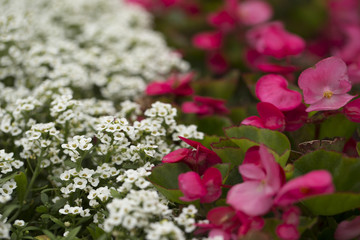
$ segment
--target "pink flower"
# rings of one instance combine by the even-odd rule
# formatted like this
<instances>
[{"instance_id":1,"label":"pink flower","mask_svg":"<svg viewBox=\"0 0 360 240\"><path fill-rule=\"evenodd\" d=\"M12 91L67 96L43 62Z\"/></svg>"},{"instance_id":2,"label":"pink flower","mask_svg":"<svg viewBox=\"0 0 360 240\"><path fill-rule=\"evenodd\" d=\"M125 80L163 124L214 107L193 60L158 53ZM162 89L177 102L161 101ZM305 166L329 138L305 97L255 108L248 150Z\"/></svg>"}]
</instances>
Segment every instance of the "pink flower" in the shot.
<instances>
[{"instance_id":1,"label":"pink flower","mask_svg":"<svg viewBox=\"0 0 360 240\"><path fill-rule=\"evenodd\" d=\"M260 160L259 165L251 163L242 164L239 168L240 173L248 180L233 186L229 191L227 197L227 203L237 210L242 212L250 216L258 216L267 213L273 205L273 197L280 188L284 180L284 173L281 167L275 160L272 154L268 151L264 145L260 145L259 152ZM257 177L258 173L262 172L263 174L258 175L262 177Z\"/></svg>"},{"instance_id":2,"label":"pink flower","mask_svg":"<svg viewBox=\"0 0 360 240\"><path fill-rule=\"evenodd\" d=\"M229 65L225 58L221 52L213 52L215 53L209 52L208 54L207 61L208 65L212 71L218 74L222 74L222 73L226 72L229 67Z\"/></svg>"},{"instance_id":3,"label":"pink flower","mask_svg":"<svg viewBox=\"0 0 360 240\"><path fill-rule=\"evenodd\" d=\"M327 171L323 170L315 170L304 175L294 179L285 184L278 193L274 201L275 204L279 206L286 206L295 203L304 198L316 195L333 193L335 189L332 182L332 178L331 174Z\"/></svg>"},{"instance_id":4,"label":"pink flower","mask_svg":"<svg viewBox=\"0 0 360 240\"><path fill-rule=\"evenodd\" d=\"M351 84L348 78L346 65L339 57L329 57L317 63L314 68L309 68L303 71L299 77L298 83L300 88L303 90L304 102L311 105L305 110L308 112L326 110L336 110L342 107L354 97L346 93L351 90Z\"/></svg>"},{"instance_id":5,"label":"pink flower","mask_svg":"<svg viewBox=\"0 0 360 240\"><path fill-rule=\"evenodd\" d=\"M193 73L187 73L189 74L177 75L179 74L174 74L169 77L166 81L160 82L153 82L148 85L146 89L146 94L151 96L155 95L172 94L179 96L185 96L192 95L194 91L193 90L190 85L191 80L193 79L194 75Z\"/></svg>"},{"instance_id":6,"label":"pink flower","mask_svg":"<svg viewBox=\"0 0 360 240\"><path fill-rule=\"evenodd\" d=\"M287 63L274 63L272 57L268 56L266 56L258 52L254 49L247 49L245 53L245 59L250 67L255 68L253 69L268 73L282 74L286 74L291 73L297 70L297 67L290 65Z\"/></svg>"},{"instance_id":7,"label":"pink flower","mask_svg":"<svg viewBox=\"0 0 360 240\"><path fill-rule=\"evenodd\" d=\"M225 32L227 32L233 29L236 25L236 20L228 11L224 10L220 10L220 11L213 13L210 14L207 19L209 24L220 29L221 30Z\"/></svg>"},{"instance_id":8,"label":"pink flower","mask_svg":"<svg viewBox=\"0 0 360 240\"><path fill-rule=\"evenodd\" d=\"M278 225L276 229L276 233L281 239L286 240L296 240L300 238L300 235L295 225L283 223L283 224Z\"/></svg>"},{"instance_id":9,"label":"pink flower","mask_svg":"<svg viewBox=\"0 0 360 240\"><path fill-rule=\"evenodd\" d=\"M257 109L260 116L261 117L253 116L249 117L245 119L241 122L241 124L255 126L261 128L265 128L273 130L277 130L281 131L284 130L285 126L285 118L282 112L276 107L273 104L265 102L261 102L257 104Z\"/></svg>"},{"instance_id":10,"label":"pink flower","mask_svg":"<svg viewBox=\"0 0 360 240\"><path fill-rule=\"evenodd\" d=\"M241 2L238 7L238 12L239 18L241 22L242 23L246 25L253 25L265 22L271 18L273 13L272 10L271 6L267 3L263 1L255 0L249 0L247 1Z\"/></svg>"},{"instance_id":11,"label":"pink flower","mask_svg":"<svg viewBox=\"0 0 360 240\"><path fill-rule=\"evenodd\" d=\"M300 93L296 91L288 89L288 83L286 79L279 75L270 74L262 77L257 81L256 86L255 92L257 97L263 102L267 102L271 103L275 106L282 111L286 111L293 110L301 104L302 97Z\"/></svg>"},{"instance_id":12,"label":"pink flower","mask_svg":"<svg viewBox=\"0 0 360 240\"><path fill-rule=\"evenodd\" d=\"M346 117L351 121L360 123L360 98L359 98L355 100L350 102L345 105L343 111Z\"/></svg>"},{"instance_id":13,"label":"pink flower","mask_svg":"<svg viewBox=\"0 0 360 240\"><path fill-rule=\"evenodd\" d=\"M287 56L296 55L300 54L305 48L305 43L303 39L296 35L286 32L281 22L271 22L256 27L250 30L247 34L247 39L250 45L251 45L260 53L266 55L272 56L278 58L283 58Z\"/></svg>"},{"instance_id":14,"label":"pink flower","mask_svg":"<svg viewBox=\"0 0 360 240\"><path fill-rule=\"evenodd\" d=\"M357 217L351 220L347 220L343 221L338 225L336 230L335 232L335 236L334 236L336 240L350 240L360 236L360 216Z\"/></svg>"},{"instance_id":15,"label":"pink flower","mask_svg":"<svg viewBox=\"0 0 360 240\"><path fill-rule=\"evenodd\" d=\"M222 45L222 37L223 39L222 33L218 31L213 31L215 32L205 32L199 33L194 36L192 40L193 46L200 49L209 51L218 50Z\"/></svg>"},{"instance_id":16,"label":"pink flower","mask_svg":"<svg viewBox=\"0 0 360 240\"><path fill-rule=\"evenodd\" d=\"M295 131L302 127L306 122L306 121L308 118L308 113L304 110L306 110L306 107L302 102L298 107L292 110L288 111L284 111L283 113L285 117L285 122L286 122L285 126L285 130L288 131Z\"/></svg>"},{"instance_id":17,"label":"pink flower","mask_svg":"<svg viewBox=\"0 0 360 240\"><path fill-rule=\"evenodd\" d=\"M208 149L200 143L192 140L181 137L179 137L180 139L196 149L197 150L192 150L185 148L179 149L172 152L163 157L162 162L167 163L171 163L183 161L185 163L193 170L197 172L201 175L210 167L214 165L222 162L218 155L214 152Z\"/></svg>"},{"instance_id":18,"label":"pink flower","mask_svg":"<svg viewBox=\"0 0 360 240\"><path fill-rule=\"evenodd\" d=\"M182 111L185 113L195 113L199 115L206 115L221 114L225 114L229 113L229 111L224 104L225 104L225 100L217 99L209 97L196 96L193 98L195 102L187 102L183 103L182 107Z\"/></svg>"},{"instance_id":19,"label":"pink flower","mask_svg":"<svg viewBox=\"0 0 360 240\"><path fill-rule=\"evenodd\" d=\"M187 201L193 201L199 199L201 203L209 203L214 201L219 198L222 192L221 188L222 182L222 178L221 174L219 170L215 168L208 168L205 172L202 179L200 177L196 172L189 172L178 175L179 188L183 192L184 196L179 198L180 200Z\"/></svg>"}]
</instances>

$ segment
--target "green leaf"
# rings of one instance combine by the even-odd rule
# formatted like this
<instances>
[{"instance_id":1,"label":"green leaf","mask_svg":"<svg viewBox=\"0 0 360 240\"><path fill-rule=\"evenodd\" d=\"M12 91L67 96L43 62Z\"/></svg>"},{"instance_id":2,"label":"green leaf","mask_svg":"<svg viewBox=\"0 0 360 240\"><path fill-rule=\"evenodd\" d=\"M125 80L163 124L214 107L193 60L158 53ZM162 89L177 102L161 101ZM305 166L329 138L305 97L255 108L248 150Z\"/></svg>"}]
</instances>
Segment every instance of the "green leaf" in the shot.
<instances>
[{"instance_id":1,"label":"green leaf","mask_svg":"<svg viewBox=\"0 0 360 240\"><path fill-rule=\"evenodd\" d=\"M153 183L158 190L160 192L171 201L179 203L186 203L178 199L184 194L179 190L178 181L178 176L179 174L191 171L191 170L186 164L182 163L168 163L170 164L165 164L157 166L158 167L153 168L152 172L150 176L148 176L148 180Z\"/></svg>"},{"instance_id":2,"label":"green leaf","mask_svg":"<svg viewBox=\"0 0 360 240\"><path fill-rule=\"evenodd\" d=\"M24 172L19 172L14 178L15 181L17 185L16 190L19 202L22 204L24 200L27 187L28 183L27 178Z\"/></svg>"},{"instance_id":3,"label":"green leaf","mask_svg":"<svg viewBox=\"0 0 360 240\"><path fill-rule=\"evenodd\" d=\"M360 192L360 159L346 157L339 153L322 150L311 152L303 156L294 162L294 177L300 176L312 171L322 169L327 170L331 173L333 178L333 182L337 191L345 191Z\"/></svg>"},{"instance_id":4,"label":"green leaf","mask_svg":"<svg viewBox=\"0 0 360 240\"><path fill-rule=\"evenodd\" d=\"M52 240L57 240L56 236L48 230L44 229L42 230L44 234ZM39 237L41 237L40 235Z\"/></svg>"},{"instance_id":5,"label":"green leaf","mask_svg":"<svg viewBox=\"0 0 360 240\"><path fill-rule=\"evenodd\" d=\"M75 239L76 235L78 234L81 229L81 226L79 226L71 230L64 240L71 240Z\"/></svg>"},{"instance_id":6,"label":"green leaf","mask_svg":"<svg viewBox=\"0 0 360 240\"><path fill-rule=\"evenodd\" d=\"M49 201L49 199L46 193L42 192L40 195L41 201L43 204L47 204Z\"/></svg>"},{"instance_id":7,"label":"green leaf","mask_svg":"<svg viewBox=\"0 0 360 240\"><path fill-rule=\"evenodd\" d=\"M276 153L275 158L276 156L278 162L283 166L285 165L290 153L291 146L289 141L287 137L283 134L279 132L266 129L262 129L251 126L243 126L237 127L233 127L225 129L225 132L229 139L238 145L242 151L246 152L250 147L255 146L262 144L266 145L271 150Z\"/></svg>"},{"instance_id":8,"label":"green leaf","mask_svg":"<svg viewBox=\"0 0 360 240\"><path fill-rule=\"evenodd\" d=\"M221 158L223 163L230 163L232 168L239 166L243 161L245 153L244 152L244 151L237 146L236 147L228 146L222 146L225 145L224 141L221 142L217 144L212 144L212 150L217 153L217 155ZM228 141L232 143L234 143L230 140L226 140Z\"/></svg>"},{"instance_id":9,"label":"green leaf","mask_svg":"<svg viewBox=\"0 0 360 240\"><path fill-rule=\"evenodd\" d=\"M8 217L12 212L20 207L20 205L18 204L8 204L10 205L6 205L6 207L1 219L4 219Z\"/></svg>"},{"instance_id":10,"label":"green leaf","mask_svg":"<svg viewBox=\"0 0 360 240\"><path fill-rule=\"evenodd\" d=\"M35 208L36 212L40 213L44 213L48 211L48 208L46 206L42 205L41 205L37 207L36 206L36 210Z\"/></svg>"},{"instance_id":11,"label":"green leaf","mask_svg":"<svg viewBox=\"0 0 360 240\"><path fill-rule=\"evenodd\" d=\"M213 167L218 169L221 173L223 181L223 183L225 182L229 175L230 171L230 164L228 163L224 163L222 164L217 164L213 166Z\"/></svg>"},{"instance_id":12,"label":"green leaf","mask_svg":"<svg viewBox=\"0 0 360 240\"><path fill-rule=\"evenodd\" d=\"M211 149L211 145L214 143L216 143L220 141L220 137L216 136L213 136L205 135L203 139L201 140L197 139L193 139L191 140L197 141L204 145L206 148Z\"/></svg>"},{"instance_id":13,"label":"green leaf","mask_svg":"<svg viewBox=\"0 0 360 240\"><path fill-rule=\"evenodd\" d=\"M349 121L343 114L339 114L337 115L329 117L329 118L325 121L321 124L319 134L319 139L341 137L348 139L353 135L356 129L357 125L356 123Z\"/></svg>"},{"instance_id":14,"label":"green leaf","mask_svg":"<svg viewBox=\"0 0 360 240\"><path fill-rule=\"evenodd\" d=\"M42 213L41 218L45 219L48 218L55 223L60 226L64 228L65 228L65 226L63 222L57 218L51 215L47 214L43 214Z\"/></svg>"},{"instance_id":15,"label":"green leaf","mask_svg":"<svg viewBox=\"0 0 360 240\"><path fill-rule=\"evenodd\" d=\"M348 211L360 207L360 194L352 193L334 193L334 194L314 196L301 202L314 214L319 215L329 216L334 215Z\"/></svg>"},{"instance_id":16,"label":"green leaf","mask_svg":"<svg viewBox=\"0 0 360 240\"><path fill-rule=\"evenodd\" d=\"M215 116L211 116L201 117L196 125L198 126L198 130L203 132L207 134L208 135L215 135L221 136L225 135L223 129L232 125L232 122L227 118L222 116L218 116L214 115Z\"/></svg>"},{"instance_id":17,"label":"green leaf","mask_svg":"<svg viewBox=\"0 0 360 240\"><path fill-rule=\"evenodd\" d=\"M111 196L114 198L121 198L121 195L118 191L114 189L110 189Z\"/></svg>"}]
</instances>

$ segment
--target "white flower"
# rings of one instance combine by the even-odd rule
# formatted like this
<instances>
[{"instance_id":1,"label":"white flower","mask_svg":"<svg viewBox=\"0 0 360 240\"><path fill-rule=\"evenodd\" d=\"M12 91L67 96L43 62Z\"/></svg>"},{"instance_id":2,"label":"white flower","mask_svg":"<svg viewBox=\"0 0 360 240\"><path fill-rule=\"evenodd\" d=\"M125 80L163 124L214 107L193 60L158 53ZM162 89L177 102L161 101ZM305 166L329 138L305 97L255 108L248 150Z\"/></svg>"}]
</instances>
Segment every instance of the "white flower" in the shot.
<instances>
[{"instance_id":1,"label":"white flower","mask_svg":"<svg viewBox=\"0 0 360 240\"><path fill-rule=\"evenodd\" d=\"M16 221L15 219L14 225L19 226L20 227L25 226L25 222L26 221L17 219Z\"/></svg>"}]
</instances>

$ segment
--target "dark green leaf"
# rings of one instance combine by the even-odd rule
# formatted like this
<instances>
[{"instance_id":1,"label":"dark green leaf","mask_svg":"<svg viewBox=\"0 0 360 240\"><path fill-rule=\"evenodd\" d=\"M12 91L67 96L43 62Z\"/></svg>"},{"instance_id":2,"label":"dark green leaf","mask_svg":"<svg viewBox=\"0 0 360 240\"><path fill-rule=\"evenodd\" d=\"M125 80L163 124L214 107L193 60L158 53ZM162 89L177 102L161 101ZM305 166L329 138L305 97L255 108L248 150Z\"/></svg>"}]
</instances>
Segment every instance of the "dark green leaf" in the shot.
<instances>
[{"instance_id":1,"label":"dark green leaf","mask_svg":"<svg viewBox=\"0 0 360 240\"><path fill-rule=\"evenodd\" d=\"M339 115L332 116L322 123L320 129L319 135L319 139L341 137L348 139L353 135L356 129L357 125L356 123L350 121L342 114L337 114Z\"/></svg>"},{"instance_id":2,"label":"dark green leaf","mask_svg":"<svg viewBox=\"0 0 360 240\"><path fill-rule=\"evenodd\" d=\"M27 187L28 183L27 178L24 172L19 172L14 178L15 181L17 185L16 190L19 201L22 204L24 200Z\"/></svg>"},{"instance_id":3,"label":"dark green leaf","mask_svg":"<svg viewBox=\"0 0 360 240\"><path fill-rule=\"evenodd\" d=\"M334 215L350 210L360 207L360 194L350 193L333 193L335 194L315 196L310 198L303 201L302 202L313 214L329 216Z\"/></svg>"},{"instance_id":4,"label":"dark green leaf","mask_svg":"<svg viewBox=\"0 0 360 240\"><path fill-rule=\"evenodd\" d=\"M79 226L71 230L65 238L64 240L71 240L75 239L76 235L78 234L81 229L81 226Z\"/></svg>"}]
</instances>

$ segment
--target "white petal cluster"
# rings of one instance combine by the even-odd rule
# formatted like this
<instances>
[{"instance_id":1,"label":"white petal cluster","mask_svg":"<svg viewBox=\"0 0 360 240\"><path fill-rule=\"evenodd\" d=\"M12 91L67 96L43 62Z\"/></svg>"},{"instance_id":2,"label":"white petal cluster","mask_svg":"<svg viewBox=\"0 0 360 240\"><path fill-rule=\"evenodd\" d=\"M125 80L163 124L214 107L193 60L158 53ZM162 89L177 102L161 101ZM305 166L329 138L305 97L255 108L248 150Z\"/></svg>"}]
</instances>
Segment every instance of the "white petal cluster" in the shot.
<instances>
[{"instance_id":1,"label":"white petal cluster","mask_svg":"<svg viewBox=\"0 0 360 240\"><path fill-rule=\"evenodd\" d=\"M113 201L106 206L109 212L109 217L105 219L104 227L105 231L110 232L112 231L114 227L120 226L128 230L131 230L137 228L144 228L148 226L152 221L155 217L155 219L159 217L163 218L168 216L171 212L167 205L161 199L156 191L150 190L140 190L138 191L132 190L125 198L121 199L113 199Z\"/></svg>"},{"instance_id":2,"label":"white petal cluster","mask_svg":"<svg viewBox=\"0 0 360 240\"><path fill-rule=\"evenodd\" d=\"M188 233L189 233L195 230L196 226L195 225L195 216L197 212L197 210L195 206L194 205L190 205L188 206L183 208L181 214L177 217L175 219L176 223L181 226L185 228L185 232Z\"/></svg>"},{"instance_id":3,"label":"white petal cluster","mask_svg":"<svg viewBox=\"0 0 360 240\"><path fill-rule=\"evenodd\" d=\"M126 5L123 0L64 0L60 1L54 0L13 0L0 2L0 67L0 79L12 79L14 86L26 86L33 88L48 79L54 82L61 82L65 85L87 91L98 88L103 97L109 99L124 99L133 98L143 92L147 82L162 78L173 70L182 71L188 70L188 65L172 50L168 49L161 35L151 30L151 17L141 9L134 6ZM32 105L24 105L25 110L31 109Z\"/></svg>"},{"instance_id":4,"label":"white petal cluster","mask_svg":"<svg viewBox=\"0 0 360 240\"><path fill-rule=\"evenodd\" d=\"M145 231L147 232L146 239L149 240L160 240L158 239L165 240L185 240L185 237L183 233L173 222L165 220L163 220L163 221L150 224L150 227Z\"/></svg>"},{"instance_id":5,"label":"white petal cluster","mask_svg":"<svg viewBox=\"0 0 360 240\"><path fill-rule=\"evenodd\" d=\"M6 218L0 221L0 239L10 239L10 234L11 224L7 223L7 219ZM0 214L0 219L2 219L2 214Z\"/></svg>"}]
</instances>

